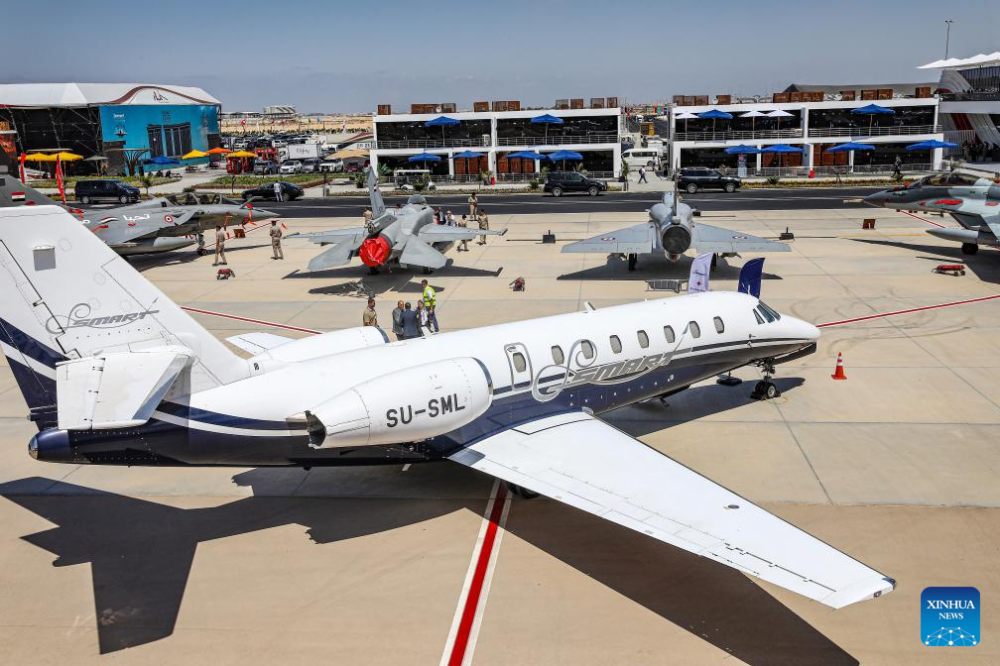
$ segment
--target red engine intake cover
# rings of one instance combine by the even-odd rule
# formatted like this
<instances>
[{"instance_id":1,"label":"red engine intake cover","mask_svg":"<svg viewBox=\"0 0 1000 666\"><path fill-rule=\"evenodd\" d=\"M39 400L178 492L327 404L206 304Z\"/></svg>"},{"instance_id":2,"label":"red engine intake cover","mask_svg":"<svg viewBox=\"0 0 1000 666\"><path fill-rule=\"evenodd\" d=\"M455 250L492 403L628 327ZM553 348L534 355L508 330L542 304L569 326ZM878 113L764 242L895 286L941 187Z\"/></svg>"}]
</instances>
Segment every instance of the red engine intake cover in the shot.
<instances>
[{"instance_id":1,"label":"red engine intake cover","mask_svg":"<svg viewBox=\"0 0 1000 666\"><path fill-rule=\"evenodd\" d=\"M370 267L376 267L382 265L388 260L391 253L391 247L388 241L384 237L379 236L366 239L361 245L358 251L359 256L364 264Z\"/></svg>"}]
</instances>

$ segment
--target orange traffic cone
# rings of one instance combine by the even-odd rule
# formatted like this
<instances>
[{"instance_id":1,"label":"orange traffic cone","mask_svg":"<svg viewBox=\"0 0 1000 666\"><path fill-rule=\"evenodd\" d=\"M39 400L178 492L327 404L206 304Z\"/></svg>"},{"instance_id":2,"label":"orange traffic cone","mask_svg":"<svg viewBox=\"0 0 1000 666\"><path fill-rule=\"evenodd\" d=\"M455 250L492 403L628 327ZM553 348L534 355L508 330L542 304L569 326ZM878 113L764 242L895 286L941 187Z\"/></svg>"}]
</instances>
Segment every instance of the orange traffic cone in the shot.
<instances>
[{"instance_id":1,"label":"orange traffic cone","mask_svg":"<svg viewBox=\"0 0 1000 666\"><path fill-rule=\"evenodd\" d=\"M844 371L844 367L843 363L842 354L838 352L837 362L834 374L830 376L835 380L847 380L847 377Z\"/></svg>"}]
</instances>

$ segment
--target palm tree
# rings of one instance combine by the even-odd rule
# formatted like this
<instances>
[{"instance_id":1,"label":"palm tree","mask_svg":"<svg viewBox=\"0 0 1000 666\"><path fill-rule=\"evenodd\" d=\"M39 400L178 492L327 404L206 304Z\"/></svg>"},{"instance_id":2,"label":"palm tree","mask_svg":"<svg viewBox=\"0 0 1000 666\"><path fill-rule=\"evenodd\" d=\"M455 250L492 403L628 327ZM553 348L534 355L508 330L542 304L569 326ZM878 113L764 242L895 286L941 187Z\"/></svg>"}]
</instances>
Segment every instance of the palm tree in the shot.
<instances>
[{"instance_id":1,"label":"palm tree","mask_svg":"<svg viewBox=\"0 0 1000 666\"><path fill-rule=\"evenodd\" d=\"M141 185L144 187L147 198L149 195L149 189L154 183L154 176L148 173L143 175L139 178Z\"/></svg>"}]
</instances>

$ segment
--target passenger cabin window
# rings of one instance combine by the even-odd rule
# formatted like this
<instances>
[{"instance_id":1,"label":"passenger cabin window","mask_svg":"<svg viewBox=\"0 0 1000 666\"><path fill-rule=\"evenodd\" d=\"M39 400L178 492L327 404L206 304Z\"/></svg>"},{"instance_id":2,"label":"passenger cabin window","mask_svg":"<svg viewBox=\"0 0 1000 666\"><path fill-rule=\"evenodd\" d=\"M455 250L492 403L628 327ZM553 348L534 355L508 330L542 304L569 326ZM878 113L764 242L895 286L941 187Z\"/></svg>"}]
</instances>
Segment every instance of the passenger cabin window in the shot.
<instances>
[{"instance_id":1,"label":"passenger cabin window","mask_svg":"<svg viewBox=\"0 0 1000 666\"><path fill-rule=\"evenodd\" d=\"M612 335L609 339L610 344L613 352L617 354L621 353L622 349L622 345L619 336Z\"/></svg>"},{"instance_id":2,"label":"passenger cabin window","mask_svg":"<svg viewBox=\"0 0 1000 666\"><path fill-rule=\"evenodd\" d=\"M688 329L693 339L694 338L699 338L701 334L700 331L700 326L694 321L690 321L688 327Z\"/></svg>"},{"instance_id":3,"label":"passenger cabin window","mask_svg":"<svg viewBox=\"0 0 1000 666\"><path fill-rule=\"evenodd\" d=\"M666 340L669 343L675 343L675 334L673 328L670 326L665 326L663 329Z\"/></svg>"},{"instance_id":4,"label":"passenger cabin window","mask_svg":"<svg viewBox=\"0 0 1000 666\"><path fill-rule=\"evenodd\" d=\"M712 319L713 320L716 332L720 334L724 332L725 328L723 320L717 316Z\"/></svg>"},{"instance_id":5,"label":"passenger cabin window","mask_svg":"<svg viewBox=\"0 0 1000 666\"><path fill-rule=\"evenodd\" d=\"M515 352L512 356L513 363L515 370L519 373L524 372L527 368L525 356L519 352Z\"/></svg>"},{"instance_id":6,"label":"passenger cabin window","mask_svg":"<svg viewBox=\"0 0 1000 666\"><path fill-rule=\"evenodd\" d=\"M594 358L595 354L593 345L590 341L584 340L581 344L581 348L585 359L590 360Z\"/></svg>"},{"instance_id":7,"label":"passenger cabin window","mask_svg":"<svg viewBox=\"0 0 1000 666\"><path fill-rule=\"evenodd\" d=\"M637 337L639 344L641 348L645 349L649 347L649 337L645 331L641 330L637 332Z\"/></svg>"},{"instance_id":8,"label":"passenger cabin window","mask_svg":"<svg viewBox=\"0 0 1000 666\"><path fill-rule=\"evenodd\" d=\"M551 350L553 362L557 365L562 365L565 359L564 354L560 346L552 346Z\"/></svg>"}]
</instances>

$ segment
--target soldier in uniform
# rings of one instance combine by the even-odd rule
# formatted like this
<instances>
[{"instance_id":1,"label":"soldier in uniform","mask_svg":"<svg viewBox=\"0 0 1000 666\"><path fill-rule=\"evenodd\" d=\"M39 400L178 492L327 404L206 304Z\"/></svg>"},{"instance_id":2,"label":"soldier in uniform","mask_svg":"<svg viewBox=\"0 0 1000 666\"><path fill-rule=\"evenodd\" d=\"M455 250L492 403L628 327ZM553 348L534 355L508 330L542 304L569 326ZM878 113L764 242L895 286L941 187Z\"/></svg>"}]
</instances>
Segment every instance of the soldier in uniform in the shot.
<instances>
[{"instance_id":1,"label":"soldier in uniform","mask_svg":"<svg viewBox=\"0 0 1000 666\"><path fill-rule=\"evenodd\" d=\"M469 195L468 199L469 209L469 217L472 218L476 217L477 213L477 209L478 203L477 198L474 192Z\"/></svg>"},{"instance_id":2,"label":"soldier in uniform","mask_svg":"<svg viewBox=\"0 0 1000 666\"><path fill-rule=\"evenodd\" d=\"M281 244L282 230L277 224L277 220L272 220L271 224L270 233L272 247L273 259L278 260L278 259L283 260L284 258Z\"/></svg>"},{"instance_id":3,"label":"soldier in uniform","mask_svg":"<svg viewBox=\"0 0 1000 666\"><path fill-rule=\"evenodd\" d=\"M221 265L227 265L224 248L226 239L226 234L221 225L216 225L215 240L216 240L215 251L215 260L212 266Z\"/></svg>"},{"instance_id":4,"label":"soldier in uniform","mask_svg":"<svg viewBox=\"0 0 1000 666\"><path fill-rule=\"evenodd\" d=\"M375 298L369 298L368 300L367 307L363 314L363 326L378 326L377 315L375 308Z\"/></svg>"},{"instance_id":5,"label":"soldier in uniform","mask_svg":"<svg viewBox=\"0 0 1000 666\"><path fill-rule=\"evenodd\" d=\"M458 251L469 251L467 239L462 239L459 243ZM465 215L461 215L463 216L457 222L457 226L461 228L468 228L468 222Z\"/></svg>"},{"instance_id":6,"label":"soldier in uniform","mask_svg":"<svg viewBox=\"0 0 1000 666\"><path fill-rule=\"evenodd\" d=\"M479 230L489 230L489 221L487 213L485 209L481 209L477 217L478 223ZM477 240L477 244L481 245L485 245L487 242L485 235L480 235Z\"/></svg>"}]
</instances>

